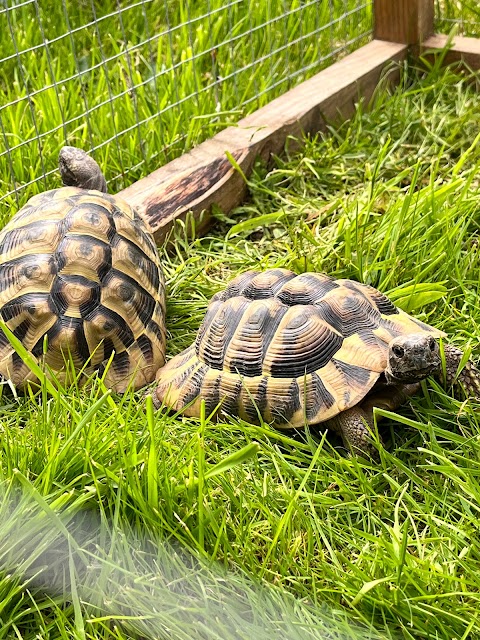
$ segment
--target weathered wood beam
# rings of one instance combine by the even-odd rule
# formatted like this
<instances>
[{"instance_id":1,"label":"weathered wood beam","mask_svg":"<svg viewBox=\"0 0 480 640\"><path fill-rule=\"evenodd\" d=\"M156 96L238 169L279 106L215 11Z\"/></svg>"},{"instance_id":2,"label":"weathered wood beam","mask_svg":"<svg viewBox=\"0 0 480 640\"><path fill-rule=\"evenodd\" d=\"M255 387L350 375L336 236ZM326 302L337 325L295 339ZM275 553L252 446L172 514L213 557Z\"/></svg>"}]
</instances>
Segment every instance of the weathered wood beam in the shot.
<instances>
[{"instance_id":1,"label":"weathered wood beam","mask_svg":"<svg viewBox=\"0 0 480 640\"><path fill-rule=\"evenodd\" d=\"M257 157L265 159L282 151L288 137L319 131L330 121L351 116L360 97L370 98L386 66L405 57L407 49L406 45L380 41L372 41L238 122L237 126L231 126L196 147L190 152L172 161L119 193L126 200L137 209L149 226L158 242L162 242L175 220L184 219L190 210L198 220L203 211L202 222L203 228L208 224L210 208L215 204L225 212L240 204L245 194L246 186L240 173L233 167L226 154L230 153L245 174L249 174Z\"/></svg>"},{"instance_id":2,"label":"weathered wood beam","mask_svg":"<svg viewBox=\"0 0 480 640\"><path fill-rule=\"evenodd\" d=\"M416 45L420 44L433 33L434 17L434 0L375 0L373 4L374 16L374 38L411 45Z\"/></svg>"},{"instance_id":3,"label":"weathered wood beam","mask_svg":"<svg viewBox=\"0 0 480 640\"><path fill-rule=\"evenodd\" d=\"M468 65L471 69L476 70L480 69L480 39L468 37L455 36L450 44L449 37L445 35L440 35L436 34L427 39L423 44L422 49L422 54L427 57L440 53L444 56L443 59L444 64L448 64L462 61ZM449 45L447 50L443 51L447 45Z\"/></svg>"}]
</instances>

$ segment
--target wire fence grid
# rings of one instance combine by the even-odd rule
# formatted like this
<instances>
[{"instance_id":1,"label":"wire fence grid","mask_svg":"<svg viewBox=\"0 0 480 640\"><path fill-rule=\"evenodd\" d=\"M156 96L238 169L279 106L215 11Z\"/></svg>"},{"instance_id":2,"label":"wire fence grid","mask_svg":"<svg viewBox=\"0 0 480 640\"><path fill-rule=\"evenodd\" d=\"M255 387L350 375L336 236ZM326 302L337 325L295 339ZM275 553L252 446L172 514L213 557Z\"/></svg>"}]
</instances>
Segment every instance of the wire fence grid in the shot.
<instances>
[{"instance_id":1,"label":"wire fence grid","mask_svg":"<svg viewBox=\"0 0 480 640\"><path fill-rule=\"evenodd\" d=\"M371 39L372 35L371 0L65 0L63 0L0 0L0 214L24 203L32 194L58 185L57 154L63 144L77 145L94 154L102 168L106 168L111 190L116 191L177 156Z\"/></svg>"},{"instance_id":2,"label":"wire fence grid","mask_svg":"<svg viewBox=\"0 0 480 640\"><path fill-rule=\"evenodd\" d=\"M457 35L472 37L480 37L480 5L478 0L435 0L435 30L440 33L448 34L455 27Z\"/></svg>"}]
</instances>

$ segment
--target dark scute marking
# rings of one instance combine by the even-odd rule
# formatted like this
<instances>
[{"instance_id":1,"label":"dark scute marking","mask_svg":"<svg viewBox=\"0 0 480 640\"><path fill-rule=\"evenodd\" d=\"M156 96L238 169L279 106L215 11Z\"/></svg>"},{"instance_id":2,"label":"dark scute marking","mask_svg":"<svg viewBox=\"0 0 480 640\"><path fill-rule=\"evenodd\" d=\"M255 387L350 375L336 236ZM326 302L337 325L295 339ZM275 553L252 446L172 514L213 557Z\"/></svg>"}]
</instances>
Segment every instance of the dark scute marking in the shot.
<instances>
[{"instance_id":1,"label":"dark scute marking","mask_svg":"<svg viewBox=\"0 0 480 640\"><path fill-rule=\"evenodd\" d=\"M54 255L55 259L56 267L58 271L62 271L68 262L72 259L70 246L77 245L82 256L88 263L89 257L92 253L94 247L100 248L103 253L103 260L97 269L97 273L100 280L102 280L108 272L111 267L112 261L111 249L110 245L94 237L83 234L68 234L59 243Z\"/></svg>"},{"instance_id":2,"label":"dark scute marking","mask_svg":"<svg viewBox=\"0 0 480 640\"><path fill-rule=\"evenodd\" d=\"M229 283L225 290L221 291L214 295L211 302L220 301L224 301L230 298L238 296L240 291L249 284L252 279L260 272L257 271L248 271L240 275L235 278Z\"/></svg>"},{"instance_id":3,"label":"dark scute marking","mask_svg":"<svg viewBox=\"0 0 480 640\"><path fill-rule=\"evenodd\" d=\"M298 384L296 380L292 380L288 391L288 395L284 397L276 397L272 403L271 410L272 415L275 421L280 424L289 422L294 414L301 406L300 399L300 392Z\"/></svg>"},{"instance_id":4,"label":"dark scute marking","mask_svg":"<svg viewBox=\"0 0 480 640\"><path fill-rule=\"evenodd\" d=\"M52 256L47 254L40 254L36 255L28 255L19 257L8 261L0 266L0 292L8 289L12 284L16 282L19 277L23 277L29 280L38 277L40 270L41 272L40 262L44 263L45 261L48 263L50 273L55 273L55 264Z\"/></svg>"},{"instance_id":5,"label":"dark scute marking","mask_svg":"<svg viewBox=\"0 0 480 640\"><path fill-rule=\"evenodd\" d=\"M31 324L29 320L30 319L26 319L18 325L14 330L13 332L16 337L21 341L23 342L24 339L26 335Z\"/></svg>"},{"instance_id":6,"label":"dark scute marking","mask_svg":"<svg viewBox=\"0 0 480 640\"><path fill-rule=\"evenodd\" d=\"M151 259L142 249L130 240L122 235L116 233L111 242L112 247L116 247L121 243L128 245L128 257L137 270L141 271L146 277L151 286L154 290L158 290L160 286L160 280L158 264Z\"/></svg>"},{"instance_id":7,"label":"dark scute marking","mask_svg":"<svg viewBox=\"0 0 480 640\"><path fill-rule=\"evenodd\" d=\"M280 306L272 317L271 311L268 305L263 306L257 310L254 316L250 316L250 320L255 323L255 333L259 333L262 338L262 350L259 358L255 353L248 353L246 349L240 358L233 358L230 362L230 372L235 373L249 377L256 377L262 375L265 354L278 327L284 316L288 312L288 307ZM239 329L235 336L238 339L244 339L247 343L250 323L246 323L237 329Z\"/></svg>"},{"instance_id":8,"label":"dark scute marking","mask_svg":"<svg viewBox=\"0 0 480 640\"><path fill-rule=\"evenodd\" d=\"M106 330L116 329L116 337L121 341L125 348L129 348L134 342L134 336L132 331L124 319L118 314L112 310L100 304L92 313L85 317L85 320L94 320L98 314L99 315L105 318L109 326Z\"/></svg>"},{"instance_id":9,"label":"dark scute marking","mask_svg":"<svg viewBox=\"0 0 480 640\"><path fill-rule=\"evenodd\" d=\"M375 304L381 314L390 315L399 314L399 311L396 306L392 303L388 297L381 293L375 290L374 297Z\"/></svg>"},{"instance_id":10,"label":"dark scute marking","mask_svg":"<svg viewBox=\"0 0 480 640\"><path fill-rule=\"evenodd\" d=\"M175 379L172 385L172 387L179 389L183 386L186 380L188 379L196 365L193 362L189 367L178 376ZM182 406L186 406L183 400L182 401Z\"/></svg>"},{"instance_id":11,"label":"dark scute marking","mask_svg":"<svg viewBox=\"0 0 480 640\"><path fill-rule=\"evenodd\" d=\"M80 318L73 318L62 316L55 323L46 333L48 344L51 344L55 338L59 338L59 343L58 347L62 349L61 333L66 329L73 329L74 337L74 352L79 355L83 363L86 363L90 356L88 345L85 336L83 326L83 320ZM36 343L32 349L32 354L38 357L43 354L44 336L42 336Z\"/></svg>"},{"instance_id":12,"label":"dark scute marking","mask_svg":"<svg viewBox=\"0 0 480 640\"><path fill-rule=\"evenodd\" d=\"M202 364L189 378L188 381L182 383L187 387L187 391L182 398L182 403L184 407L194 401L201 393L202 389L202 384L206 374L208 371L208 367ZM177 380L176 382L177 386L179 386Z\"/></svg>"},{"instance_id":13,"label":"dark scute marking","mask_svg":"<svg viewBox=\"0 0 480 640\"><path fill-rule=\"evenodd\" d=\"M421 329L426 331L431 332L433 328L429 325L417 319L410 316L409 316L412 321Z\"/></svg>"},{"instance_id":14,"label":"dark scute marking","mask_svg":"<svg viewBox=\"0 0 480 640\"><path fill-rule=\"evenodd\" d=\"M114 345L113 341L109 338L105 338L103 341L103 346L104 360L108 360L113 352L114 350Z\"/></svg>"},{"instance_id":15,"label":"dark scute marking","mask_svg":"<svg viewBox=\"0 0 480 640\"><path fill-rule=\"evenodd\" d=\"M335 401L334 397L331 394L326 388L318 374L312 372L310 393L307 394L305 412L307 421L313 419L320 409L328 410L334 405Z\"/></svg>"},{"instance_id":16,"label":"dark scute marking","mask_svg":"<svg viewBox=\"0 0 480 640\"><path fill-rule=\"evenodd\" d=\"M213 385L209 386L209 394L205 398L205 411L207 417L216 409L220 402L220 385L222 376L219 374L214 381Z\"/></svg>"},{"instance_id":17,"label":"dark scute marking","mask_svg":"<svg viewBox=\"0 0 480 640\"><path fill-rule=\"evenodd\" d=\"M222 397L222 412L234 416L238 416L239 410L239 403L242 386L242 380L238 379L235 384L234 389L229 392L228 395Z\"/></svg>"},{"instance_id":18,"label":"dark scute marking","mask_svg":"<svg viewBox=\"0 0 480 640\"><path fill-rule=\"evenodd\" d=\"M10 251L14 251L18 244L23 243L34 243L42 234L42 230L46 227L51 229L54 225L51 220L37 220L17 229L13 229L5 233L3 238L0 243L0 256ZM64 220L60 220L56 222L58 227L57 234L62 234L64 229Z\"/></svg>"},{"instance_id":19,"label":"dark scute marking","mask_svg":"<svg viewBox=\"0 0 480 640\"><path fill-rule=\"evenodd\" d=\"M361 367L332 358L332 362L338 370L340 370L344 375L347 384L351 381L356 385L360 387L367 385L370 380L370 371Z\"/></svg>"},{"instance_id":20,"label":"dark scute marking","mask_svg":"<svg viewBox=\"0 0 480 640\"><path fill-rule=\"evenodd\" d=\"M126 302L132 299L135 295L135 290L134 288L131 284L125 283L118 286L117 291L120 298L125 302Z\"/></svg>"},{"instance_id":21,"label":"dark scute marking","mask_svg":"<svg viewBox=\"0 0 480 640\"><path fill-rule=\"evenodd\" d=\"M355 281L346 279L342 281L342 286L354 292L364 298L368 300L368 297L363 290L367 285L364 285Z\"/></svg>"},{"instance_id":22,"label":"dark scute marking","mask_svg":"<svg viewBox=\"0 0 480 640\"><path fill-rule=\"evenodd\" d=\"M336 310L332 306L329 302L325 301L320 301L314 305L317 307L317 315L334 329L334 330L343 335L343 322L342 318Z\"/></svg>"},{"instance_id":23,"label":"dark scute marking","mask_svg":"<svg viewBox=\"0 0 480 640\"><path fill-rule=\"evenodd\" d=\"M374 303L380 313L387 315L399 314L399 310L395 306L389 299L388 297L370 285L366 285L345 279L342 284L347 288L355 292L360 296L370 301L369 295L374 301Z\"/></svg>"},{"instance_id":24,"label":"dark scute marking","mask_svg":"<svg viewBox=\"0 0 480 640\"><path fill-rule=\"evenodd\" d=\"M102 217L107 217L109 224L108 228L106 231L107 238L110 244L115 237L116 232L111 212L103 205L96 203L84 201L73 207L67 215L64 220L66 227L65 232L72 226L75 214L80 213L85 221L92 226L93 230L97 225Z\"/></svg>"},{"instance_id":25,"label":"dark scute marking","mask_svg":"<svg viewBox=\"0 0 480 640\"><path fill-rule=\"evenodd\" d=\"M262 361L258 358L255 360L251 359L249 360L244 356L243 359L235 358L230 363L229 370L231 373L235 373L242 376L253 377L260 376L262 373Z\"/></svg>"},{"instance_id":26,"label":"dark scute marking","mask_svg":"<svg viewBox=\"0 0 480 640\"><path fill-rule=\"evenodd\" d=\"M14 371L18 369L24 365L23 361L21 357L15 352L13 352L11 357L12 359L12 368Z\"/></svg>"},{"instance_id":27,"label":"dark scute marking","mask_svg":"<svg viewBox=\"0 0 480 640\"><path fill-rule=\"evenodd\" d=\"M52 342L59 335L63 328L60 319L57 319L47 332L35 344L32 349L32 354L38 357L43 355L44 341L45 335L47 335L48 343Z\"/></svg>"},{"instance_id":28,"label":"dark scute marking","mask_svg":"<svg viewBox=\"0 0 480 640\"><path fill-rule=\"evenodd\" d=\"M121 377L125 377L129 375L130 371L130 358L127 352L123 351L125 352L116 353L112 360L111 366L117 376Z\"/></svg>"},{"instance_id":29,"label":"dark scute marking","mask_svg":"<svg viewBox=\"0 0 480 640\"><path fill-rule=\"evenodd\" d=\"M262 378L262 380L258 386L257 392L254 397L255 404L263 419L265 419L265 410L268 404L267 392L268 386L268 378ZM255 410L254 416L258 421L258 416L256 411L254 407L251 407Z\"/></svg>"},{"instance_id":30,"label":"dark scute marking","mask_svg":"<svg viewBox=\"0 0 480 640\"><path fill-rule=\"evenodd\" d=\"M164 331L162 331L161 327L152 319L150 319L146 325L146 329L150 330L156 337L162 343L165 338Z\"/></svg>"},{"instance_id":31,"label":"dark scute marking","mask_svg":"<svg viewBox=\"0 0 480 640\"><path fill-rule=\"evenodd\" d=\"M280 291L276 297L283 303L289 306L298 304L305 305L312 304L334 289L340 287L335 281L327 276L322 275L322 279L318 278L311 274L306 273L296 277L296 280L307 286L308 291L304 292L294 292L288 290L288 286ZM296 282L291 282L293 288Z\"/></svg>"},{"instance_id":32,"label":"dark scute marking","mask_svg":"<svg viewBox=\"0 0 480 640\"><path fill-rule=\"evenodd\" d=\"M348 296L343 299L341 316L342 328L342 332L345 338L358 333L360 334L371 333L375 329L379 327L382 319L380 313L371 303L368 299L358 295L356 296Z\"/></svg>"},{"instance_id":33,"label":"dark scute marking","mask_svg":"<svg viewBox=\"0 0 480 640\"><path fill-rule=\"evenodd\" d=\"M242 295L247 298L255 300L271 298L275 296L287 282L297 277L293 272L289 273L285 273L279 269L272 269L265 272L260 272L250 279L250 282L239 289L239 295ZM265 280L265 276L272 279L270 283L266 284L261 280Z\"/></svg>"},{"instance_id":34,"label":"dark scute marking","mask_svg":"<svg viewBox=\"0 0 480 640\"><path fill-rule=\"evenodd\" d=\"M107 288L110 284L111 280L122 280L118 293L122 300L127 301L133 298L131 301L134 309L143 324L146 325L152 317L156 303L153 297L137 282L122 272L116 269L111 269L108 274L104 279L102 284Z\"/></svg>"},{"instance_id":35,"label":"dark scute marking","mask_svg":"<svg viewBox=\"0 0 480 640\"><path fill-rule=\"evenodd\" d=\"M135 235L141 237L142 241L148 246L150 251L155 255L157 255L158 251L153 237L148 231L142 219L138 216L137 212L135 212L132 219L129 220L132 226L135 231ZM124 219L129 217L122 211L115 206L113 213L114 219L121 216Z\"/></svg>"},{"instance_id":36,"label":"dark scute marking","mask_svg":"<svg viewBox=\"0 0 480 640\"><path fill-rule=\"evenodd\" d=\"M137 340L137 343L141 351L143 356L148 364L151 364L153 361L153 354L152 343L148 336L144 335L140 335Z\"/></svg>"},{"instance_id":37,"label":"dark scute marking","mask_svg":"<svg viewBox=\"0 0 480 640\"><path fill-rule=\"evenodd\" d=\"M50 305L49 294L47 293L30 293L28 294L23 294L7 302L0 310L4 321L7 322L25 311L30 314L34 314L37 307L47 301L53 312L57 312L56 307Z\"/></svg>"},{"instance_id":38,"label":"dark scute marking","mask_svg":"<svg viewBox=\"0 0 480 640\"><path fill-rule=\"evenodd\" d=\"M88 345L85 335L83 325L83 320L75 318L69 318L70 327L72 323L75 327L75 337L77 352L80 356L84 363L88 361L91 356ZM61 323L66 323L68 318L61 318Z\"/></svg>"},{"instance_id":39,"label":"dark scute marking","mask_svg":"<svg viewBox=\"0 0 480 640\"><path fill-rule=\"evenodd\" d=\"M204 336L213 319L214 318L221 303L219 300L212 300L209 304L206 313L202 322L196 335L194 346L196 355L198 356L201 344Z\"/></svg>"},{"instance_id":40,"label":"dark scute marking","mask_svg":"<svg viewBox=\"0 0 480 640\"><path fill-rule=\"evenodd\" d=\"M63 315L67 310L69 303L64 293L64 288L69 285L78 286L88 290L88 299L79 304L79 311L82 318L89 316L100 303L100 284L91 281L84 277L79 275L58 275L53 281L50 294L52 301L58 310L60 315Z\"/></svg>"},{"instance_id":41,"label":"dark scute marking","mask_svg":"<svg viewBox=\"0 0 480 640\"><path fill-rule=\"evenodd\" d=\"M248 305L249 301L245 299L241 299L242 301L237 309L227 302L220 306L208 325L206 317L205 322L206 326L202 341L202 361L211 367L222 371L225 353L238 325L238 318L241 318L245 309Z\"/></svg>"},{"instance_id":42,"label":"dark scute marking","mask_svg":"<svg viewBox=\"0 0 480 640\"><path fill-rule=\"evenodd\" d=\"M317 371L327 364L335 353L340 349L343 343L343 338L325 327L323 331L319 332L316 340L309 345L311 349L310 353L299 353L297 342L298 334L294 333L284 335L284 353L279 355L277 360L272 361L271 368L271 376L279 378L296 378Z\"/></svg>"},{"instance_id":43,"label":"dark scute marking","mask_svg":"<svg viewBox=\"0 0 480 640\"><path fill-rule=\"evenodd\" d=\"M267 393L268 381L266 377L264 377L259 384L256 393L252 396L245 394L244 397L245 408L247 415L252 422L258 424L259 420L259 413L263 420L265 416L265 410L268 404L267 397Z\"/></svg>"},{"instance_id":44,"label":"dark scute marking","mask_svg":"<svg viewBox=\"0 0 480 640\"><path fill-rule=\"evenodd\" d=\"M12 349L8 339L3 331L0 328L0 353L1 351L2 353L5 348Z\"/></svg>"}]
</instances>

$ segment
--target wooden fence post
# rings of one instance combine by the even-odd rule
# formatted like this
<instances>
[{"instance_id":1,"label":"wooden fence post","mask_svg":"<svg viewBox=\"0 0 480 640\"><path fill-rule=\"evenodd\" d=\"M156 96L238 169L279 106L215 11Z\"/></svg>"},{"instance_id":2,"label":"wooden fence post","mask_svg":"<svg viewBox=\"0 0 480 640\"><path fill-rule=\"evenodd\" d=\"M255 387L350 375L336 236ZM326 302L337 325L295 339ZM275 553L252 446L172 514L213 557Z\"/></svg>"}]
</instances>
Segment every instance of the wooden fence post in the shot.
<instances>
[{"instance_id":1,"label":"wooden fence post","mask_svg":"<svg viewBox=\"0 0 480 640\"><path fill-rule=\"evenodd\" d=\"M374 38L410 45L419 45L433 34L434 10L434 0L373 0L374 14Z\"/></svg>"}]
</instances>

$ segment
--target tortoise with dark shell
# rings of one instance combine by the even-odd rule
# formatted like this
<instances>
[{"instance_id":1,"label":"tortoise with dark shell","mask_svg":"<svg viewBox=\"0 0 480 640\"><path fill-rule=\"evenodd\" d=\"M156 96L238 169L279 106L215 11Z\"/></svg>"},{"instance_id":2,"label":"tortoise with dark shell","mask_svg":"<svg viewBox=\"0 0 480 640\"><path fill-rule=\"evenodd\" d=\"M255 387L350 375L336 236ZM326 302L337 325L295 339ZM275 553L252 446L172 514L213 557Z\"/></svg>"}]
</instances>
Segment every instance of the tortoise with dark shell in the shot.
<instances>
[{"instance_id":1,"label":"tortoise with dark shell","mask_svg":"<svg viewBox=\"0 0 480 640\"><path fill-rule=\"evenodd\" d=\"M0 316L12 332L37 359L44 358L46 370L51 370L66 384L82 369L85 376L96 370L102 373L111 359L105 378L106 385L117 391L124 391L130 383L136 389L150 382L165 359L165 291L163 273L154 239L134 210L122 198L106 194L106 181L97 163L82 151L73 147L65 147L60 152L59 165L64 187L42 193L32 198L11 220L0 233ZM36 377L14 350L4 333L0 331L0 375L20 388Z\"/></svg>"},{"instance_id":2,"label":"tortoise with dark shell","mask_svg":"<svg viewBox=\"0 0 480 640\"><path fill-rule=\"evenodd\" d=\"M353 451L374 454L369 432L373 426L373 406L393 410L419 389L421 380L430 375L443 378L438 338L445 334L400 310L384 295L372 287L345 279L336 280L324 274L306 273L299 275L283 268L264 272L250 271L234 279L226 289L213 297L194 344L172 359L157 374L157 386L153 394L154 403L182 411L189 416L199 416L201 401L205 401L207 415L220 406L222 411L256 423L261 419L279 428L300 427L325 422L328 427L340 433L346 445ZM458 384L470 394L480 397L480 378L477 370L470 361L456 377L463 352L447 343L444 347L447 385Z\"/></svg>"}]
</instances>

